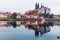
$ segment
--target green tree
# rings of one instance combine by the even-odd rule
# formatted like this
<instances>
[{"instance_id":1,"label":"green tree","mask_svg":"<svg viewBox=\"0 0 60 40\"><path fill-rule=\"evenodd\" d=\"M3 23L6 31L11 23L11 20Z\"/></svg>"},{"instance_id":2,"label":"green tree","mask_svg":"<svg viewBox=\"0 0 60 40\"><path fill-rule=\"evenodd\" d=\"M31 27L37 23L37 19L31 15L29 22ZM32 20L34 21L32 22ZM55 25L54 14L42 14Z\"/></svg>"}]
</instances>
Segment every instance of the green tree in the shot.
<instances>
[{"instance_id":1,"label":"green tree","mask_svg":"<svg viewBox=\"0 0 60 40\"><path fill-rule=\"evenodd\" d=\"M16 18L17 15L15 11L12 15L12 18L15 19L16 19Z\"/></svg>"},{"instance_id":2,"label":"green tree","mask_svg":"<svg viewBox=\"0 0 60 40\"><path fill-rule=\"evenodd\" d=\"M46 17L49 17L50 14L48 13L47 12Z\"/></svg>"},{"instance_id":3,"label":"green tree","mask_svg":"<svg viewBox=\"0 0 60 40\"><path fill-rule=\"evenodd\" d=\"M53 14L52 14L48 17L51 18L53 17Z\"/></svg>"}]
</instances>

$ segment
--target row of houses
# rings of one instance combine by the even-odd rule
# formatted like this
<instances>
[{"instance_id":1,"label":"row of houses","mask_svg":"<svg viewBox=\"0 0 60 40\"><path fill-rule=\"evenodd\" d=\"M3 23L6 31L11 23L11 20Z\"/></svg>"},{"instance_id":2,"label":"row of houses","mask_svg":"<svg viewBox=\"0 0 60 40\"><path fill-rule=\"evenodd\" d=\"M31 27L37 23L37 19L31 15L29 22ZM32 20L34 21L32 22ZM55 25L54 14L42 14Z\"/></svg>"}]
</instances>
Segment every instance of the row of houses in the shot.
<instances>
[{"instance_id":1,"label":"row of houses","mask_svg":"<svg viewBox=\"0 0 60 40\"><path fill-rule=\"evenodd\" d=\"M26 11L25 14L22 15L21 13L15 13L17 14L16 18L28 18L26 19L31 18L37 18L35 19L40 18L44 18L44 15L41 14L47 13L46 14L51 12L51 9L47 7L45 7L45 6L41 4L41 6L40 8L38 3L35 4L35 9ZM12 18L12 13L8 12L2 13L4 12L0 12L0 18Z\"/></svg>"},{"instance_id":2,"label":"row of houses","mask_svg":"<svg viewBox=\"0 0 60 40\"><path fill-rule=\"evenodd\" d=\"M8 12L0 12L0 18L12 18L12 14L14 13ZM21 13L17 13L16 19L17 18L21 18Z\"/></svg>"},{"instance_id":3,"label":"row of houses","mask_svg":"<svg viewBox=\"0 0 60 40\"><path fill-rule=\"evenodd\" d=\"M17 18L40 18L38 17L43 18L45 17L41 16L33 14L30 15L26 13L22 15L21 13L17 13L16 19ZM12 13L6 13L0 12L0 18L12 18Z\"/></svg>"},{"instance_id":4,"label":"row of houses","mask_svg":"<svg viewBox=\"0 0 60 40\"><path fill-rule=\"evenodd\" d=\"M31 11L32 13L33 14L29 13L28 14L26 10L25 14L25 17L28 18L44 18L44 16L43 15L39 15L37 10L33 10Z\"/></svg>"}]
</instances>

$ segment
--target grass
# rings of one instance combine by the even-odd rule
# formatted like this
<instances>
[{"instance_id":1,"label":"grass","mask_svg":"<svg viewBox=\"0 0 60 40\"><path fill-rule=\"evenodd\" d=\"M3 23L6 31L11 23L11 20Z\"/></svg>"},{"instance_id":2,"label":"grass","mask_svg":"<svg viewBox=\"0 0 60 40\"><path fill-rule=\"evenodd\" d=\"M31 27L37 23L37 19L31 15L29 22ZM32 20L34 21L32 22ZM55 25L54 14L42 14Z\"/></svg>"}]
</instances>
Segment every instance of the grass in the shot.
<instances>
[{"instance_id":1,"label":"grass","mask_svg":"<svg viewBox=\"0 0 60 40\"><path fill-rule=\"evenodd\" d=\"M0 21L21 21L23 19L21 18L15 18L17 19L9 18L0 18Z\"/></svg>"}]
</instances>

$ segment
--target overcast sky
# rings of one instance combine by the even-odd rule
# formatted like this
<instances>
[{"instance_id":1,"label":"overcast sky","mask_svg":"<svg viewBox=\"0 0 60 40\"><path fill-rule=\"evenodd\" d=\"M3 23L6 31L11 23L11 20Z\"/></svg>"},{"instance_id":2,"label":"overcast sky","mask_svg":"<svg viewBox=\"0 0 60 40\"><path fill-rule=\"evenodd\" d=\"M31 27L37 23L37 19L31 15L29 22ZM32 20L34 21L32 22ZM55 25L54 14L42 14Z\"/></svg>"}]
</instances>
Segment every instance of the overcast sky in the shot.
<instances>
[{"instance_id":1,"label":"overcast sky","mask_svg":"<svg viewBox=\"0 0 60 40\"><path fill-rule=\"evenodd\" d=\"M42 3L44 5L50 8L51 8L52 13L56 14L60 14L60 0L0 0L0 11L7 12L7 11L10 12L19 12L23 14L24 14L25 11L34 9L35 4L37 1L40 5Z\"/></svg>"}]
</instances>

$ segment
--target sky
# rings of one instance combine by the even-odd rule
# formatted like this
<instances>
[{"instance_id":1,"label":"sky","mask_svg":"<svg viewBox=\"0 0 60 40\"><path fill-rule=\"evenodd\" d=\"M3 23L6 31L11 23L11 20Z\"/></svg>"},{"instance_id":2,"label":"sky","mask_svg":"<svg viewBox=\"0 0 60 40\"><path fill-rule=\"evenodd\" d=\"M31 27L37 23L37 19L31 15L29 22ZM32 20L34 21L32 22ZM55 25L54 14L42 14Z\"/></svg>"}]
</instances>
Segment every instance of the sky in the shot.
<instances>
[{"instance_id":1,"label":"sky","mask_svg":"<svg viewBox=\"0 0 60 40\"><path fill-rule=\"evenodd\" d=\"M0 12L16 12L24 14L25 11L32 10L35 8L35 3L38 2L41 6L41 3L45 6L50 8L51 9L51 13L53 13L57 15L60 15L60 7L59 3L60 5L60 0L0 0Z\"/></svg>"}]
</instances>

